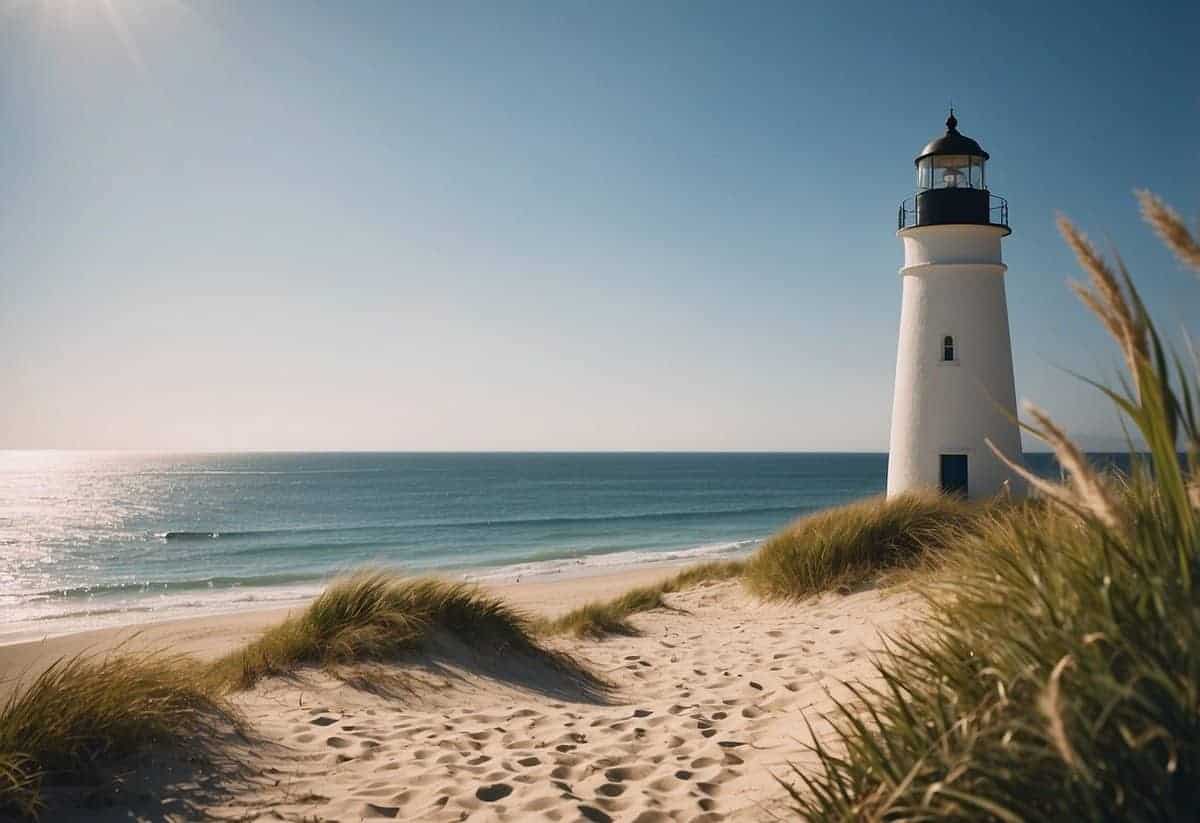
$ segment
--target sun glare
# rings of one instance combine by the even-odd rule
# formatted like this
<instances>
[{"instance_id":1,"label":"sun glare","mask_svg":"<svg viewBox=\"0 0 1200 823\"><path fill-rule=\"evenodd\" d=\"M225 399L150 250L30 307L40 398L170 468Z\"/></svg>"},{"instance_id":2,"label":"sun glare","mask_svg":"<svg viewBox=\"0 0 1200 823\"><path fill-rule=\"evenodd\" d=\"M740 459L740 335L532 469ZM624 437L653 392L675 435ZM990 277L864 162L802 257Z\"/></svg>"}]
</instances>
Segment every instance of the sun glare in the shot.
<instances>
[{"instance_id":1,"label":"sun glare","mask_svg":"<svg viewBox=\"0 0 1200 823\"><path fill-rule=\"evenodd\" d=\"M141 71L146 68L142 52L135 31L144 20L148 11L163 7L191 11L190 7L182 0L0 0L0 17L25 13L35 16L42 27L49 30L85 31L88 37L111 37L119 44L126 57Z\"/></svg>"}]
</instances>

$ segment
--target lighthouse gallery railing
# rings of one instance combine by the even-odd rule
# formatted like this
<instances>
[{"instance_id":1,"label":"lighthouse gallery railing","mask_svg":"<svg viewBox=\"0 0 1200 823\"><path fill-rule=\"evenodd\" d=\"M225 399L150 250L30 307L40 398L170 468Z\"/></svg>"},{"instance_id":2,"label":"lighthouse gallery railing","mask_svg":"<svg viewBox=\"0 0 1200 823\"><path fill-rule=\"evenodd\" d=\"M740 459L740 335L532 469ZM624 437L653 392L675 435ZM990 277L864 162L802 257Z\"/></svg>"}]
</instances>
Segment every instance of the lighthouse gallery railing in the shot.
<instances>
[{"instance_id":1,"label":"lighthouse gallery railing","mask_svg":"<svg viewBox=\"0 0 1200 823\"><path fill-rule=\"evenodd\" d=\"M898 215L898 230L912 228L921 225L935 225L945 221L939 221L922 220L918 208L916 196L904 199L900 204ZM988 224L1009 227L1008 203L1006 199L1000 196L988 193Z\"/></svg>"}]
</instances>

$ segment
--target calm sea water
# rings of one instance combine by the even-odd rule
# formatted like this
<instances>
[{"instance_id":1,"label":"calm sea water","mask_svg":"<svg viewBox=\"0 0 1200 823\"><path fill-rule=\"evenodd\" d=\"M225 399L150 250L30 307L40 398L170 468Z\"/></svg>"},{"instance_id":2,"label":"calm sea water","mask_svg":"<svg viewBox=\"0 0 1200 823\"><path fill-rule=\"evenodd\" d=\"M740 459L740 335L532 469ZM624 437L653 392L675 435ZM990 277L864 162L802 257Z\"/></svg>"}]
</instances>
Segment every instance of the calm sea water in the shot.
<instances>
[{"instance_id":1,"label":"calm sea water","mask_svg":"<svg viewBox=\"0 0 1200 823\"><path fill-rule=\"evenodd\" d=\"M885 486L886 454L237 454L205 455L49 452L0 452L0 643L96 627L293 602L310 595L337 572L370 563L411 571L444 570L476 579L547 578L645 563L742 554L789 520L804 513L881 492Z\"/></svg>"}]
</instances>

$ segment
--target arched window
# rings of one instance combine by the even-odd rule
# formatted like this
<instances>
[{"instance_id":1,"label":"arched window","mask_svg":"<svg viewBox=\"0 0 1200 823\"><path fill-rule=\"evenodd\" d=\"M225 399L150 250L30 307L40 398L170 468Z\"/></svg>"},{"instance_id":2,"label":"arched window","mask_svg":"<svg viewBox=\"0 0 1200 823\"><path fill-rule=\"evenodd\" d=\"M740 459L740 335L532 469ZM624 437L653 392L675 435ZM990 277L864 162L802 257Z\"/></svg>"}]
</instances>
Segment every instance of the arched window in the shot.
<instances>
[{"instance_id":1,"label":"arched window","mask_svg":"<svg viewBox=\"0 0 1200 823\"><path fill-rule=\"evenodd\" d=\"M951 362L955 361L955 348L954 337L947 335L943 338L942 349L942 362Z\"/></svg>"}]
</instances>

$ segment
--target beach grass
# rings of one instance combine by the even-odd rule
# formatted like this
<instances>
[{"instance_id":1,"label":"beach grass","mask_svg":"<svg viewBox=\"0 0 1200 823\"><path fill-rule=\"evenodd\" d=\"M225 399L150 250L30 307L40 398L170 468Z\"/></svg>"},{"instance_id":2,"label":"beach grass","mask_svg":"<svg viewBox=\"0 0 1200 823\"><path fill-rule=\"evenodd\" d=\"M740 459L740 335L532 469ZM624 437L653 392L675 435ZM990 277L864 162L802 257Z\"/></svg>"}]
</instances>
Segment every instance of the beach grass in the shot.
<instances>
[{"instance_id":1,"label":"beach grass","mask_svg":"<svg viewBox=\"0 0 1200 823\"><path fill-rule=\"evenodd\" d=\"M222 688L248 689L263 677L289 674L304 665L328 666L357 661L380 660L418 648L440 630L469 645L496 653L521 652L556 659L561 657L542 648L534 638L529 619L521 611L473 586L425 578L405 578L387 571L363 570L334 581L306 609L265 632L259 639L213 663L207 678Z\"/></svg>"},{"instance_id":2,"label":"beach grass","mask_svg":"<svg viewBox=\"0 0 1200 823\"><path fill-rule=\"evenodd\" d=\"M102 657L87 658L78 656L57 661L8 698L0 709L0 815L6 812L25 817L36 816L41 806L41 785L46 778L92 779L98 766L153 746L171 746L185 740L190 756L202 757L217 747L222 730L236 724L236 714L217 692L205 685L194 660L164 653L117 651Z\"/></svg>"},{"instance_id":3,"label":"beach grass","mask_svg":"<svg viewBox=\"0 0 1200 823\"><path fill-rule=\"evenodd\" d=\"M799 519L770 538L747 559L710 562L692 566L659 583L632 589L612 599L587 603L557 618L538 622L540 634L561 634L598 639L613 635L637 635L630 616L669 606L664 596L704 583L739 579L756 595L769 598L799 598L877 579L881 573L936 563L942 552L958 544L986 518L997 517L1018 505L1002 501L970 503L934 492L915 493L892 499L874 498L822 511Z\"/></svg>"},{"instance_id":4,"label":"beach grass","mask_svg":"<svg viewBox=\"0 0 1200 823\"><path fill-rule=\"evenodd\" d=\"M960 542L986 514L995 510L998 504L971 503L934 492L920 492L892 498L874 498L822 511L797 520L765 542L745 564L744 579L751 591L766 598L799 598L845 586L853 587L876 577L879 573L912 566Z\"/></svg>"},{"instance_id":5,"label":"beach grass","mask_svg":"<svg viewBox=\"0 0 1200 823\"><path fill-rule=\"evenodd\" d=\"M928 616L878 660L876 685L854 685L854 699L840 707L835 734L815 743L819 764L814 771L797 771L791 790L798 816L814 821L941 820L1195 820L1200 796L1200 435L1194 399L1200 396L1200 373L1167 353L1128 273L1105 262L1073 225L1063 220L1060 227L1090 279L1074 288L1118 343L1128 372L1119 391L1100 386L1147 448L1134 454L1128 481L1116 485L1091 468L1076 445L1045 413L1031 407L1032 430L1052 445L1069 478L1061 484L1028 477L1048 503L988 521L947 558L927 588ZM1200 271L1200 243L1156 197L1142 193L1143 213L1184 264Z\"/></svg>"},{"instance_id":6,"label":"beach grass","mask_svg":"<svg viewBox=\"0 0 1200 823\"><path fill-rule=\"evenodd\" d=\"M540 634L560 634L597 639L612 635L635 635L638 631L629 620L632 615L666 607L665 595L708 582L717 582L741 577L746 563L740 560L726 560L694 565L659 583L635 588L609 600L588 603L554 619L541 621L536 625Z\"/></svg>"}]
</instances>

